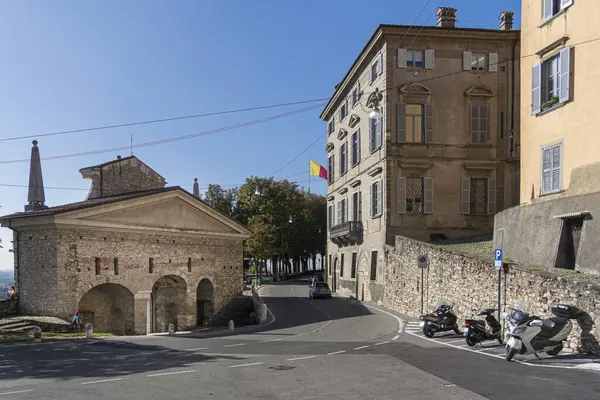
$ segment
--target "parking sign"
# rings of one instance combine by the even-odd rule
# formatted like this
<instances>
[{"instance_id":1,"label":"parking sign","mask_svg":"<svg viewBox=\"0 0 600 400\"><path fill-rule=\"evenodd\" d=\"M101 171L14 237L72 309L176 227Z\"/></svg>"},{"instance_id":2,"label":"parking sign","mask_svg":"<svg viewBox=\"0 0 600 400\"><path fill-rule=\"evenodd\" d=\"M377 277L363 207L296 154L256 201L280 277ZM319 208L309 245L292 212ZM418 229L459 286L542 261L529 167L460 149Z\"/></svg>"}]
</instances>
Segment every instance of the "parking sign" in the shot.
<instances>
[{"instance_id":1,"label":"parking sign","mask_svg":"<svg viewBox=\"0 0 600 400\"><path fill-rule=\"evenodd\" d=\"M495 266L497 270L500 270L502 267L502 250L501 248L497 248L494 252L494 256Z\"/></svg>"}]
</instances>

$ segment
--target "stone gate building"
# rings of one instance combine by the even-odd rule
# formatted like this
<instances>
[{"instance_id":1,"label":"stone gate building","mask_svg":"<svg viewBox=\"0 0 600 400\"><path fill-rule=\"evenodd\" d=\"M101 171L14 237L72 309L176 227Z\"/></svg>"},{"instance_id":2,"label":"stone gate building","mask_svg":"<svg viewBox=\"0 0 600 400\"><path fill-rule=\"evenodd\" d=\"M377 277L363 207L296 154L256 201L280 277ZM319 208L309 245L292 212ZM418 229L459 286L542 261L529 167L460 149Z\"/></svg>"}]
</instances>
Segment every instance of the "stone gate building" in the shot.
<instances>
[{"instance_id":1,"label":"stone gate building","mask_svg":"<svg viewBox=\"0 0 600 400\"><path fill-rule=\"evenodd\" d=\"M123 334L142 334L165 331L171 322L181 329L188 329L206 321L236 295L241 294L243 274L243 240L249 237L249 230L210 207L199 198L197 183L192 194L179 187L166 187L165 179L133 155L80 170L84 178L92 180L92 186L86 201L51 207L46 207L38 148L35 140L32 153L28 202L24 211L0 218L1 226L11 228L14 236L15 276L21 311L27 314L48 315L70 319L78 310L84 321L93 323L96 331Z\"/></svg>"}]
</instances>

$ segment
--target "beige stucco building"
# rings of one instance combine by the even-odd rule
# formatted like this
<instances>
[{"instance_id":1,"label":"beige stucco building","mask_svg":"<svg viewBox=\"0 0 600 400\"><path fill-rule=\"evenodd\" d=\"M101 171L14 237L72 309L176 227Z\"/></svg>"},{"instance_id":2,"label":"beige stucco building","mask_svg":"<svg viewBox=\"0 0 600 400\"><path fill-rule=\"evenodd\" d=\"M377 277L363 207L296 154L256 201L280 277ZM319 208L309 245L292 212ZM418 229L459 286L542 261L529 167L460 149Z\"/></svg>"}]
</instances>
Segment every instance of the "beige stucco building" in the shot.
<instances>
[{"instance_id":1,"label":"beige stucco building","mask_svg":"<svg viewBox=\"0 0 600 400\"><path fill-rule=\"evenodd\" d=\"M329 232L327 251L331 283L335 291L345 287L361 299L377 301L382 299L386 244L393 244L396 234L427 241L449 239L492 233L493 216L497 211L518 203L519 79L519 32L512 29L513 13L502 13L500 29L456 28L456 9L439 8L437 26L379 25L337 88L320 117L327 122L328 140L327 144L329 179L327 195ZM371 119L370 114L374 105L375 92L381 97L379 118Z\"/></svg>"},{"instance_id":2,"label":"beige stucco building","mask_svg":"<svg viewBox=\"0 0 600 400\"><path fill-rule=\"evenodd\" d=\"M93 181L88 198L76 203L46 207L37 141L33 144L28 202L25 211L0 217L1 226L11 228L14 234L15 277L21 313L54 316L69 319L79 310L85 324L91 322L96 331L124 334L142 334L165 331L171 322L179 329L188 329L204 323L236 296L241 295L243 274L243 241L251 235L245 228L207 205L199 197L178 187L166 187L165 179L136 157L118 158L109 162L79 170L83 177Z\"/></svg>"},{"instance_id":3,"label":"beige stucco building","mask_svg":"<svg viewBox=\"0 0 600 400\"><path fill-rule=\"evenodd\" d=\"M522 128L521 151L521 206L506 211L497 216L495 232L496 247L503 247L506 256L521 262L572 269L600 274L600 269L597 265L600 231L597 221L600 211L600 158L597 150L600 146L600 138L596 132L600 117L596 108L600 81L600 66L597 61L600 50L600 38L596 20L600 9L600 1L574 0L522 0L521 66L521 114Z\"/></svg>"}]
</instances>

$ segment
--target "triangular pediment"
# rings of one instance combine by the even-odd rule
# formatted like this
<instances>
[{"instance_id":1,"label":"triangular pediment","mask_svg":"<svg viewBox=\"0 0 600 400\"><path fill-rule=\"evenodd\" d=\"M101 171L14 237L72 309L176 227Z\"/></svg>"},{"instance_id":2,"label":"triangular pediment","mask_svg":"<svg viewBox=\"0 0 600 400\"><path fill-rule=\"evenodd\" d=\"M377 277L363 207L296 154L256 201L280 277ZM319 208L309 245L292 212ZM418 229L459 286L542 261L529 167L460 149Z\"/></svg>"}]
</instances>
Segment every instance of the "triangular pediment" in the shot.
<instances>
[{"instance_id":1,"label":"triangular pediment","mask_svg":"<svg viewBox=\"0 0 600 400\"><path fill-rule=\"evenodd\" d=\"M326 146L326 152L330 152L333 151L335 146L334 145L332 142L328 142Z\"/></svg>"},{"instance_id":2,"label":"triangular pediment","mask_svg":"<svg viewBox=\"0 0 600 400\"><path fill-rule=\"evenodd\" d=\"M338 140L342 140L347 136L348 132L346 129L342 128L338 131L337 139L338 137Z\"/></svg>"},{"instance_id":3,"label":"triangular pediment","mask_svg":"<svg viewBox=\"0 0 600 400\"><path fill-rule=\"evenodd\" d=\"M354 114L353 113L350 117L349 122L349 126L351 127L355 127L358 123L360 121L360 117L358 115Z\"/></svg>"},{"instance_id":4,"label":"triangular pediment","mask_svg":"<svg viewBox=\"0 0 600 400\"><path fill-rule=\"evenodd\" d=\"M222 236L248 237L249 233L244 227L210 207L205 203L183 191L174 191L169 193L127 200L107 205L103 205L66 213L57 216L57 223L66 222L76 223L81 226L99 227L129 230L127 229L186 233Z\"/></svg>"}]
</instances>

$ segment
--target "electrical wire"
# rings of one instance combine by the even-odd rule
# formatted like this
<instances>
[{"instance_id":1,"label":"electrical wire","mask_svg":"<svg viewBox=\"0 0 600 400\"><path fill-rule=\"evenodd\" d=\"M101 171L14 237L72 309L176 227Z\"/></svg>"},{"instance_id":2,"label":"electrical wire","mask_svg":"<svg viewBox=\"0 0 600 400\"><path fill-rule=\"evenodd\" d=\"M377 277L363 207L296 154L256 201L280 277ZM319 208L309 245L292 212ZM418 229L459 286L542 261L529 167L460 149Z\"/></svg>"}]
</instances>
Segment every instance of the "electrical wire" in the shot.
<instances>
[{"instance_id":1,"label":"electrical wire","mask_svg":"<svg viewBox=\"0 0 600 400\"><path fill-rule=\"evenodd\" d=\"M228 126L211 130L173 137L144 143L98 150L59 155L55 156L42 157L41 160L52 160L92 155L118 151L154 146L188 139L197 137L210 135L243 127L249 126L274 120L294 115L322 107L323 103L268 117ZM15 160L1 160L0 164L7 164L29 162L29 159L19 159Z\"/></svg>"},{"instance_id":2,"label":"electrical wire","mask_svg":"<svg viewBox=\"0 0 600 400\"><path fill-rule=\"evenodd\" d=\"M111 125L107 125L96 127L54 132L36 134L4 138L0 138L0 142L43 137L63 135L74 133L79 133L111 129L166 122L179 120L192 119L204 117L246 112L249 111L255 111L274 108L311 103L328 100L328 98L324 98L322 99L317 99L294 102L283 103L239 109L228 110L215 112L184 116L172 117L168 118L143 121Z\"/></svg>"}]
</instances>

